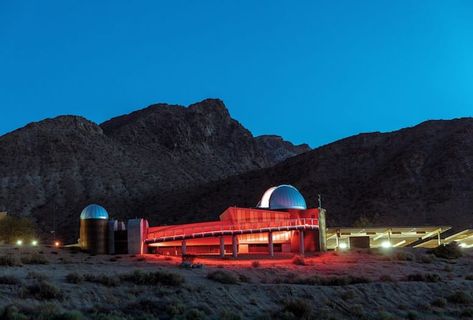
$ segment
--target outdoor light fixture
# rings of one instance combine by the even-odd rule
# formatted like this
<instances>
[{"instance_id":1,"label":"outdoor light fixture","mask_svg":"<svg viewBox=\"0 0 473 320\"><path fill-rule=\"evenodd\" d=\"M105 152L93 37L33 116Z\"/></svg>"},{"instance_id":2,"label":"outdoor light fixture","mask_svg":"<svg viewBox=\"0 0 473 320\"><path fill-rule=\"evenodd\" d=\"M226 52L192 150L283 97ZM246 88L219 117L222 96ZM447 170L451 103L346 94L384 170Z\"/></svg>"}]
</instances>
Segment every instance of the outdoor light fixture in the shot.
<instances>
[{"instance_id":1,"label":"outdoor light fixture","mask_svg":"<svg viewBox=\"0 0 473 320\"><path fill-rule=\"evenodd\" d=\"M17 240L16 244L19 246L21 246L23 243L23 241L21 240Z\"/></svg>"},{"instance_id":2,"label":"outdoor light fixture","mask_svg":"<svg viewBox=\"0 0 473 320\"><path fill-rule=\"evenodd\" d=\"M37 246L38 242L37 240L34 240L31 242L32 246Z\"/></svg>"},{"instance_id":3,"label":"outdoor light fixture","mask_svg":"<svg viewBox=\"0 0 473 320\"><path fill-rule=\"evenodd\" d=\"M60 242L59 241L55 241L54 244L55 247L59 247L60 246Z\"/></svg>"},{"instance_id":4,"label":"outdoor light fixture","mask_svg":"<svg viewBox=\"0 0 473 320\"><path fill-rule=\"evenodd\" d=\"M381 247L384 248L391 248L392 246L391 242L389 241L384 241L381 243Z\"/></svg>"},{"instance_id":5,"label":"outdoor light fixture","mask_svg":"<svg viewBox=\"0 0 473 320\"><path fill-rule=\"evenodd\" d=\"M338 247L343 250L347 249L348 247L347 243L345 242L340 242Z\"/></svg>"}]
</instances>

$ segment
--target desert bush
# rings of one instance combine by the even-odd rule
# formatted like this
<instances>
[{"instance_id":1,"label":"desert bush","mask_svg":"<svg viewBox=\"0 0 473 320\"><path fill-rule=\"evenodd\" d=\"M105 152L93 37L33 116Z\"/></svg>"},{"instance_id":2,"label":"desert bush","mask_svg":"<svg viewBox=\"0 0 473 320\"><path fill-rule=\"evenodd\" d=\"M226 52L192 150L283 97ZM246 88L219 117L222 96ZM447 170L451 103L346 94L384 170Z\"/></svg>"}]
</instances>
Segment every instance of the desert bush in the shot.
<instances>
[{"instance_id":1,"label":"desert bush","mask_svg":"<svg viewBox=\"0 0 473 320\"><path fill-rule=\"evenodd\" d=\"M4 256L0 256L0 266L6 266L11 267L20 265L20 264L17 259L14 255L2 255Z\"/></svg>"},{"instance_id":2,"label":"desert bush","mask_svg":"<svg viewBox=\"0 0 473 320\"><path fill-rule=\"evenodd\" d=\"M39 281L29 286L25 287L21 290L20 295L22 298L26 298L33 297L39 300L50 300L55 299L60 300L63 298L63 294L61 290L52 284L46 281Z\"/></svg>"},{"instance_id":3,"label":"desert bush","mask_svg":"<svg viewBox=\"0 0 473 320\"><path fill-rule=\"evenodd\" d=\"M79 284L79 283L83 282L84 278L79 274L75 272L74 272L66 275L66 282L75 284Z\"/></svg>"},{"instance_id":4,"label":"desert bush","mask_svg":"<svg viewBox=\"0 0 473 320\"><path fill-rule=\"evenodd\" d=\"M40 264L45 265L43 264L48 264L49 262L46 257L37 253L32 253L34 254L29 254L31 255L21 257L21 262L24 264L36 265Z\"/></svg>"},{"instance_id":5,"label":"desert bush","mask_svg":"<svg viewBox=\"0 0 473 320\"><path fill-rule=\"evenodd\" d=\"M202 311L195 308L193 308L186 312L185 317L186 320L203 320L207 318L206 314Z\"/></svg>"},{"instance_id":6,"label":"desert bush","mask_svg":"<svg viewBox=\"0 0 473 320\"><path fill-rule=\"evenodd\" d=\"M355 296L355 292L351 290L347 290L349 291L346 291L341 294L341 298L345 301L347 301L353 299Z\"/></svg>"},{"instance_id":7,"label":"desert bush","mask_svg":"<svg viewBox=\"0 0 473 320\"><path fill-rule=\"evenodd\" d=\"M437 282L441 281L441 277L437 274L430 273L420 274L422 273L417 273L415 274L411 274L407 276L407 281L411 281L428 282Z\"/></svg>"},{"instance_id":8,"label":"desert bush","mask_svg":"<svg viewBox=\"0 0 473 320\"><path fill-rule=\"evenodd\" d=\"M254 268L259 268L261 265L260 261L256 260L254 261L252 261L251 266Z\"/></svg>"},{"instance_id":9,"label":"desert bush","mask_svg":"<svg viewBox=\"0 0 473 320\"><path fill-rule=\"evenodd\" d=\"M241 318L242 317L238 314L228 310L222 310L219 315L219 319L222 320L240 320Z\"/></svg>"},{"instance_id":10,"label":"desert bush","mask_svg":"<svg viewBox=\"0 0 473 320\"><path fill-rule=\"evenodd\" d=\"M300 256L296 256L292 259L292 263L296 265L305 266L306 264L304 257Z\"/></svg>"},{"instance_id":11,"label":"desert bush","mask_svg":"<svg viewBox=\"0 0 473 320\"><path fill-rule=\"evenodd\" d=\"M120 275L120 279L124 281L131 282L138 285L157 285L178 286L184 283L185 279L181 275L173 273L158 271L151 272L147 273L140 270L135 270L134 272Z\"/></svg>"},{"instance_id":12,"label":"desert bush","mask_svg":"<svg viewBox=\"0 0 473 320\"><path fill-rule=\"evenodd\" d=\"M414 255L411 254L406 252L400 251L398 252L396 252L393 257L395 260L402 261L413 261L414 259Z\"/></svg>"},{"instance_id":13,"label":"desert bush","mask_svg":"<svg viewBox=\"0 0 473 320\"><path fill-rule=\"evenodd\" d=\"M463 309L460 314L460 317L469 318L473 318L473 309L471 308L465 308L467 309Z\"/></svg>"},{"instance_id":14,"label":"desert bush","mask_svg":"<svg viewBox=\"0 0 473 320\"><path fill-rule=\"evenodd\" d=\"M434 300L431 303L432 306L442 308L446 306L447 304L447 300L444 298L438 298Z\"/></svg>"},{"instance_id":15,"label":"desert bush","mask_svg":"<svg viewBox=\"0 0 473 320\"><path fill-rule=\"evenodd\" d=\"M355 304L350 307L350 313L358 317L362 317L364 314L364 309L362 305L358 304Z\"/></svg>"},{"instance_id":16,"label":"desert bush","mask_svg":"<svg viewBox=\"0 0 473 320\"><path fill-rule=\"evenodd\" d=\"M5 308L1 314L0 319L11 320L27 320L28 318L25 314L21 313L16 306L12 305L10 305L6 307Z\"/></svg>"},{"instance_id":17,"label":"desert bush","mask_svg":"<svg viewBox=\"0 0 473 320\"><path fill-rule=\"evenodd\" d=\"M413 311L409 311L406 315L406 318L409 320L414 320L419 319L419 316L417 312Z\"/></svg>"},{"instance_id":18,"label":"desert bush","mask_svg":"<svg viewBox=\"0 0 473 320\"><path fill-rule=\"evenodd\" d=\"M462 256L463 255L461 249L458 244L457 242L452 242L448 244L441 245L430 251L430 253L434 254L437 257L447 259L456 259Z\"/></svg>"},{"instance_id":19,"label":"desert bush","mask_svg":"<svg viewBox=\"0 0 473 320\"><path fill-rule=\"evenodd\" d=\"M219 282L223 284L237 284L239 281L237 277L232 273L226 271L220 270L219 270L208 273L207 278L214 281Z\"/></svg>"},{"instance_id":20,"label":"desert bush","mask_svg":"<svg viewBox=\"0 0 473 320\"><path fill-rule=\"evenodd\" d=\"M119 278L115 277L113 277L102 274L97 275L93 274L86 274L84 275L83 276L84 280L88 282L96 283L109 287L114 287L118 285L119 283Z\"/></svg>"},{"instance_id":21,"label":"desert bush","mask_svg":"<svg viewBox=\"0 0 473 320\"><path fill-rule=\"evenodd\" d=\"M379 281L384 282L392 282L394 281L392 277L390 275L384 274L385 275L381 275L379 279Z\"/></svg>"},{"instance_id":22,"label":"desert bush","mask_svg":"<svg viewBox=\"0 0 473 320\"><path fill-rule=\"evenodd\" d=\"M469 294L462 291L458 291L448 296L447 299L449 302L459 304L466 304L470 303L472 299L470 295Z\"/></svg>"},{"instance_id":23,"label":"desert bush","mask_svg":"<svg viewBox=\"0 0 473 320\"><path fill-rule=\"evenodd\" d=\"M430 254L425 254L420 256L419 260L421 263L425 263L428 264L433 262L434 258L434 256Z\"/></svg>"},{"instance_id":24,"label":"desert bush","mask_svg":"<svg viewBox=\"0 0 473 320\"><path fill-rule=\"evenodd\" d=\"M473 275L467 275L466 277L465 275L465 280L472 281L473 281Z\"/></svg>"},{"instance_id":25,"label":"desert bush","mask_svg":"<svg viewBox=\"0 0 473 320\"><path fill-rule=\"evenodd\" d=\"M20 284L20 280L16 277L12 275L0 275L0 284L3 285L15 285Z\"/></svg>"},{"instance_id":26,"label":"desert bush","mask_svg":"<svg viewBox=\"0 0 473 320\"><path fill-rule=\"evenodd\" d=\"M287 312L294 315L297 319L310 319L312 312L312 308L311 304L307 301L302 299L292 299L290 300L284 301L283 308L282 312Z\"/></svg>"},{"instance_id":27,"label":"desert bush","mask_svg":"<svg viewBox=\"0 0 473 320\"><path fill-rule=\"evenodd\" d=\"M48 280L48 276L46 274L33 271L29 271L27 275L27 279L34 279L39 281L42 280Z\"/></svg>"}]
</instances>

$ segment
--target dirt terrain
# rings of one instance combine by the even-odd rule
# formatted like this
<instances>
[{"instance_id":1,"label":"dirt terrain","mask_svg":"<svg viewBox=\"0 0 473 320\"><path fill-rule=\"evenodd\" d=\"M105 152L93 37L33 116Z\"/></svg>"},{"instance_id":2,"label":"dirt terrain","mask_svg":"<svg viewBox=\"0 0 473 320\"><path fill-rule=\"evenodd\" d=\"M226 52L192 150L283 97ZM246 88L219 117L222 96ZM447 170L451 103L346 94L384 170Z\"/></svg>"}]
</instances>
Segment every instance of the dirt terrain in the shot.
<instances>
[{"instance_id":1,"label":"dirt terrain","mask_svg":"<svg viewBox=\"0 0 473 320\"><path fill-rule=\"evenodd\" d=\"M438 258L420 249L390 249L383 251L330 252L316 256L287 258L243 257L237 259L197 258L194 262L197 268L183 268L179 266L181 259L155 255L135 256L94 256L68 249L2 247L0 251L0 314L2 319L442 319L473 318L473 252L465 250L462 258L448 260Z\"/></svg>"}]
</instances>

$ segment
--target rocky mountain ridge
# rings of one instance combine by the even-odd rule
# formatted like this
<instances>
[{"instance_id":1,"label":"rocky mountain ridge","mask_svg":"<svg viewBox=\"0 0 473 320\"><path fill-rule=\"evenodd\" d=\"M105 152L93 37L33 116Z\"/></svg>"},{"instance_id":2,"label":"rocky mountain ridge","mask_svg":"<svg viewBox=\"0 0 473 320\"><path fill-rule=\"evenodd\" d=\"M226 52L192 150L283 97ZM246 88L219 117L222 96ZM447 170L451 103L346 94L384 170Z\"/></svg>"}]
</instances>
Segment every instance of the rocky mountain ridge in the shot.
<instances>
[{"instance_id":1,"label":"rocky mountain ridge","mask_svg":"<svg viewBox=\"0 0 473 320\"><path fill-rule=\"evenodd\" d=\"M68 236L76 232L78 225L77 218L82 208L89 203L102 203L114 216L129 217L153 214L148 209L155 203L164 201L162 194L200 185L242 173L271 166L285 157L279 153L276 158L270 150L264 149L248 130L231 117L223 102L217 99L208 99L187 107L163 104L154 105L110 120L98 125L80 116L62 116L33 123L0 137L0 211L7 211L13 214L34 217L44 232L56 229L60 234ZM281 140L288 157L304 151Z\"/></svg>"}]
</instances>

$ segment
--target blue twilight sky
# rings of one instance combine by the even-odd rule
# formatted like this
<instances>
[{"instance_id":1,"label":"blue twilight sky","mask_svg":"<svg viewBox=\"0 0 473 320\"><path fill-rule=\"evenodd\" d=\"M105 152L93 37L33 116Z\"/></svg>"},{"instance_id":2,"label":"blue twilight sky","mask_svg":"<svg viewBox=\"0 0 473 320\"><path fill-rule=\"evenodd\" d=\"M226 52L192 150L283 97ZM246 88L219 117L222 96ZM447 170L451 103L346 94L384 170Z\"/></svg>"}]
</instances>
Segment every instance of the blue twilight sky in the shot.
<instances>
[{"instance_id":1,"label":"blue twilight sky","mask_svg":"<svg viewBox=\"0 0 473 320\"><path fill-rule=\"evenodd\" d=\"M256 135L270 133L279 134L296 143L307 142L314 147L360 132L389 131L416 124L427 119L446 119L473 115L473 1L275 1L204 1L108 1L82 0L32 1L0 0L0 135L33 121L62 114L77 114L99 123L110 118L159 102L188 105L208 97L222 98L233 116Z\"/></svg>"}]
</instances>

